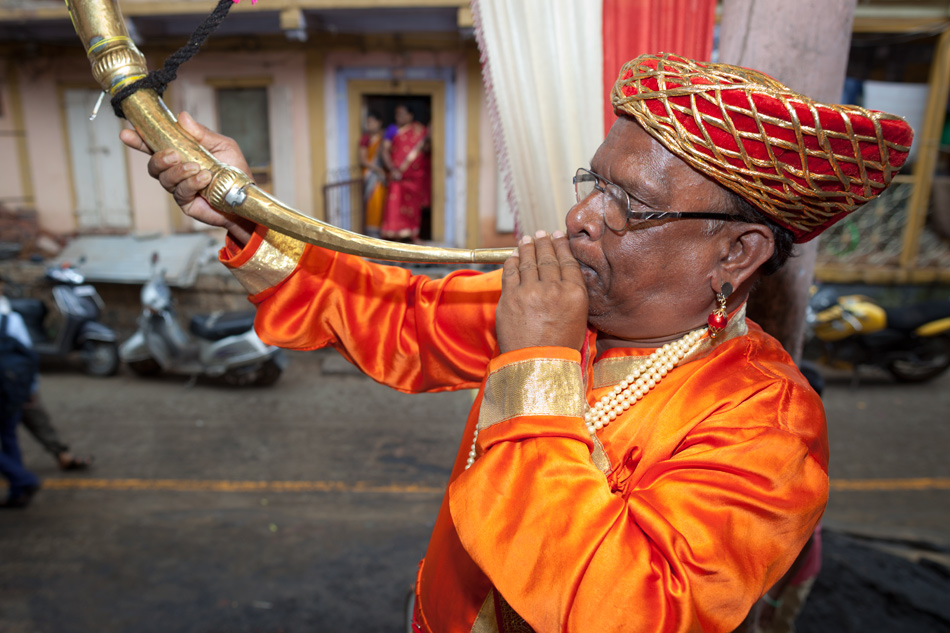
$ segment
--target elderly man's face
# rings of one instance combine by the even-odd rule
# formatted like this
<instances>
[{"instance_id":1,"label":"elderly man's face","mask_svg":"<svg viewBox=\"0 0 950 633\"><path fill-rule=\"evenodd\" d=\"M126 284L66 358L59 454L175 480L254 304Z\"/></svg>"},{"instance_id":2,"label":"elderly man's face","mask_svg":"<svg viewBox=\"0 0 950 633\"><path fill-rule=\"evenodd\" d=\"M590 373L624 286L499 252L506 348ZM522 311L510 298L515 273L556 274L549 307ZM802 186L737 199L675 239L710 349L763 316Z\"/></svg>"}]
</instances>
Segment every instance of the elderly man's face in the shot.
<instances>
[{"instance_id":1,"label":"elderly man's face","mask_svg":"<svg viewBox=\"0 0 950 633\"><path fill-rule=\"evenodd\" d=\"M705 220L685 219L649 221L620 233L612 231L604 224L600 195L592 195L572 208L566 219L572 252L579 262L588 287L590 324L603 333L629 339L647 339L664 337L704 325L709 308L713 305L718 263L722 254L723 240L704 236ZM667 150L632 120L622 117L614 125L592 160L591 170L627 190L635 210L695 212L724 210L725 194L719 185L701 175Z\"/></svg>"}]
</instances>

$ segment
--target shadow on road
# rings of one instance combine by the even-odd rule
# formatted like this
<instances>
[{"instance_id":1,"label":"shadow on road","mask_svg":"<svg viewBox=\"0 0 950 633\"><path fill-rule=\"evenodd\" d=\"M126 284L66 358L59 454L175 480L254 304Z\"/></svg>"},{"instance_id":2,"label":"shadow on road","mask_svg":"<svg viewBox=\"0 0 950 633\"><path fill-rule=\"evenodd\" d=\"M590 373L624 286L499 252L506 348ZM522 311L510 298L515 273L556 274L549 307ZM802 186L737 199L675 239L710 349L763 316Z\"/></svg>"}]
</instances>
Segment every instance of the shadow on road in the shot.
<instances>
[{"instance_id":1,"label":"shadow on road","mask_svg":"<svg viewBox=\"0 0 950 633\"><path fill-rule=\"evenodd\" d=\"M823 546L822 569L797 624L797 633L827 633L870 632L895 633L945 633L950 630L950 569L924 555L914 562L913 548L908 550L910 558L882 551L879 544L825 529L822 536Z\"/></svg>"}]
</instances>

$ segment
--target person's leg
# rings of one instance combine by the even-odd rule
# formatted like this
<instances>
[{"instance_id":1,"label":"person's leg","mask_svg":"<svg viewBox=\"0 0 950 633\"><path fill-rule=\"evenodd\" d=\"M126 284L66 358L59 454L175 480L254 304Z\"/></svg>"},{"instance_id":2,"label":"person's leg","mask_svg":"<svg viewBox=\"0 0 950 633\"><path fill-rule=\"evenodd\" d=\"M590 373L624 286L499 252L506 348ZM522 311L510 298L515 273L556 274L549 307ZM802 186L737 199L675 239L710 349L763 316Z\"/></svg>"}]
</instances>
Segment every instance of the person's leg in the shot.
<instances>
[{"instance_id":1,"label":"person's leg","mask_svg":"<svg viewBox=\"0 0 950 633\"><path fill-rule=\"evenodd\" d=\"M38 393L35 393L33 399L23 406L21 420L22 424L44 449L55 457L61 470L81 470L89 467L93 461L91 457L84 457L73 455L66 444L62 441L51 421L50 416L43 405Z\"/></svg>"},{"instance_id":2,"label":"person's leg","mask_svg":"<svg viewBox=\"0 0 950 633\"><path fill-rule=\"evenodd\" d=\"M32 473L24 468L17 440L16 428L19 418L19 412L13 416L4 416L0 423L0 472L9 482L9 495L2 507L23 507L28 504L33 495L39 488L40 483L38 478Z\"/></svg>"},{"instance_id":3,"label":"person's leg","mask_svg":"<svg viewBox=\"0 0 950 633\"><path fill-rule=\"evenodd\" d=\"M62 453L69 451L69 446L63 443L56 430L51 423L50 417L38 397L34 395L34 400L23 406L21 421L23 426L36 440L44 449L55 457Z\"/></svg>"}]
</instances>

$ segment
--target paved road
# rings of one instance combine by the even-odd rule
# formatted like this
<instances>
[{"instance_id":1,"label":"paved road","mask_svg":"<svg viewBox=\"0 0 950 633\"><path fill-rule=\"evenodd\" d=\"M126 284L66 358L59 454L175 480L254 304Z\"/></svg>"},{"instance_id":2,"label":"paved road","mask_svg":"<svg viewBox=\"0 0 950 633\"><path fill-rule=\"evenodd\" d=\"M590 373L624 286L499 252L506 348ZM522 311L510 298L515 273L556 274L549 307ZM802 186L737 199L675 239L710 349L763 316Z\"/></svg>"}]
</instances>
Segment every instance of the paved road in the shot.
<instances>
[{"instance_id":1,"label":"paved road","mask_svg":"<svg viewBox=\"0 0 950 633\"><path fill-rule=\"evenodd\" d=\"M950 371L929 383L918 385L898 384L885 374L864 373L857 387L852 387L850 374L828 374L824 396L830 441L832 490L825 524L859 533L928 541L950 548L950 459L946 456L950 443Z\"/></svg>"},{"instance_id":2,"label":"paved road","mask_svg":"<svg viewBox=\"0 0 950 633\"><path fill-rule=\"evenodd\" d=\"M65 368L45 374L42 390L54 420L78 452L93 451L98 461L89 474L61 474L28 437L22 439L26 461L47 483L28 511L0 514L0 631L11 633L167 633L331 631L399 632L402 603L424 549L471 397L469 393L412 396L396 393L345 371L335 353L291 354L291 370L271 389L237 390L175 378L145 380L125 373L108 380L91 379ZM856 391L844 381L830 381L826 392L835 484L825 524L832 526L832 553L869 552L867 540L850 540L846 533L898 537L904 541L888 542L901 556L882 553L879 539L872 550L889 564L919 567L906 558L923 556L940 564L950 542L950 464L945 456L950 434L950 373L928 386L896 386L882 379L866 379ZM808 631L883 629L821 626L831 621L825 606L841 613L841 601L817 598ZM838 584L836 576L823 591L830 598ZM938 547L908 547L906 541L922 541ZM875 588L857 591L873 601Z\"/></svg>"}]
</instances>

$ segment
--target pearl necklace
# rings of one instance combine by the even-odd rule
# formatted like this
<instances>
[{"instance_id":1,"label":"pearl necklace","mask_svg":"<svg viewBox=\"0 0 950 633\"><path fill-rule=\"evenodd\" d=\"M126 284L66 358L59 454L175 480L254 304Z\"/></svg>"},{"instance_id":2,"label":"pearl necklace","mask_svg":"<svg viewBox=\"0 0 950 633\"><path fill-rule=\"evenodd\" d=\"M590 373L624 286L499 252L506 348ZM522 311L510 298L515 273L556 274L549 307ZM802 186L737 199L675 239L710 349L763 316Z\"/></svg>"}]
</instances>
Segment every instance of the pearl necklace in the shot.
<instances>
[{"instance_id":1,"label":"pearl necklace","mask_svg":"<svg viewBox=\"0 0 950 633\"><path fill-rule=\"evenodd\" d=\"M667 343L649 355L639 368L635 370L599 400L593 408L587 405L584 418L586 427L591 437L644 397L652 389L698 345L708 328L704 327L693 331L678 340ZM475 461L478 432L477 426L465 468L470 468Z\"/></svg>"},{"instance_id":2,"label":"pearl necklace","mask_svg":"<svg viewBox=\"0 0 950 633\"><path fill-rule=\"evenodd\" d=\"M591 436L603 428L645 396L652 389L675 367L685 358L700 341L707 328L700 328L675 341L671 341L655 351L646 358L640 368L636 369L597 402L593 408L588 405L584 418L587 429Z\"/></svg>"}]
</instances>

